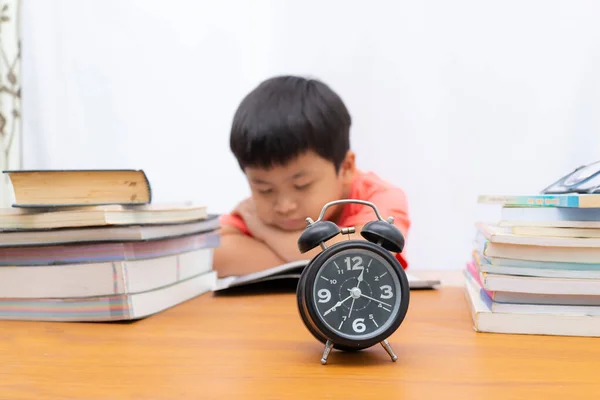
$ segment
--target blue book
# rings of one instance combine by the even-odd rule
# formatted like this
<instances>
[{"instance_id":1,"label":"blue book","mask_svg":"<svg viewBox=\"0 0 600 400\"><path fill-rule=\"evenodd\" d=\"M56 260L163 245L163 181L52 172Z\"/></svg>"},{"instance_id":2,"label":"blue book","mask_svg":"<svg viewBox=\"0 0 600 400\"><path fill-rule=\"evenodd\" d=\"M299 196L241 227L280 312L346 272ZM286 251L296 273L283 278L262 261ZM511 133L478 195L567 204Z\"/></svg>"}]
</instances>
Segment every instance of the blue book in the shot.
<instances>
[{"instance_id":1,"label":"blue book","mask_svg":"<svg viewBox=\"0 0 600 400\"><path fill-rule=\"evenodd\" d=\"M481 195L477 198L479 203L490 204L497 204L506 207L551 207L574 208L600 208L600 194L578 194L574 194L532 195Z\"/></svg>"}]
</instances>

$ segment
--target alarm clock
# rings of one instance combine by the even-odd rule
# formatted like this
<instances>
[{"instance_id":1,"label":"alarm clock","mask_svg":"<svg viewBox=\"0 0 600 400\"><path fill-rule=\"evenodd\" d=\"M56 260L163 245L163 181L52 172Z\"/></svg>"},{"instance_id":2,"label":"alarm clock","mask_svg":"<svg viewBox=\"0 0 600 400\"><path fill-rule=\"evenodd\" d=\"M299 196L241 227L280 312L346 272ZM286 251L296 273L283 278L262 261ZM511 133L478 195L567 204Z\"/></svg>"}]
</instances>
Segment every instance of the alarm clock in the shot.
<instances>
[{"instance_id":1,"label":"alarm clock","mask_svg":"<svg viewBox=\"0 0 600 400\"><path fill-rule=\"evenodd\" d=\"M346 199L329 202L324 206L317 221L306 218L307 226L298 238L298 247L301 253L305 253L318 246L322 249L307 265L301 274L296 291L298 309L303 322L311 334L326 346L320 362L325 365L333 348L345 351L358 351L380 343L394 362L398 359L387 339L402 323L408 310L410 293L408 280L403 268L392 252L401 253L404 247L405 240L399 229L393 225L393 216L384 221L374 203L361 200ZM365 224L360 233L365 240L347 240L328 246L324 243L338 235L355 233L354 227L340 228L333 222L322 220L328 207L346 203L356 203L371 207L378 218Z\"/></svg>"}]
</instances>

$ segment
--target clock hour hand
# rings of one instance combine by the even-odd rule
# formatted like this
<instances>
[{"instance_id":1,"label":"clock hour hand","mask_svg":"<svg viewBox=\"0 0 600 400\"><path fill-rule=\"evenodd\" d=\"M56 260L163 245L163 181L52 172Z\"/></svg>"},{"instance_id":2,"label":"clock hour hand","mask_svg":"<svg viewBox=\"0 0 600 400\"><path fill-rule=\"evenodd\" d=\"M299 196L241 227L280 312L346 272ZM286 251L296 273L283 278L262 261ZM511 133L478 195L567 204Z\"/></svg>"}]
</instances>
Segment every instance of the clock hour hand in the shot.
<instances>
[{"instance_id":1,"label":"clock hour hand","mask_svg":"<svg viewBox=\"0 0 600 400\"><path fill-rule=\"evenodd\" d=\"M357 279L358 282L356 287L358 288L363 280L365 268L363 266L360 273ZM368 269L371 264L372 260L370 260L367 266Z\"/></svg>"},{"instance_id":2,"label":"clock hour hand","mask_svg":"<svg viewBox=\"0 0 600 400\"><path fill-rule=\"evenodd\" d=\"M336 308L341 306L344 302L351 298L353 296L349 296L343 300L339 301L332 307L323 314L323 316L325 316L327 315Z\"/></svg>"},{"instance_id":3,"label":"clock hour hand","mask_svg":"<svg viewBox=\"0 0 600 400\"><path fill-rule=\"evenodd\" d=\"M356 287L359 287L361 282L363 281L364 269L365 268L363 268L360 274L357 279L358 282Z\"/></svg>"}]
</instances>

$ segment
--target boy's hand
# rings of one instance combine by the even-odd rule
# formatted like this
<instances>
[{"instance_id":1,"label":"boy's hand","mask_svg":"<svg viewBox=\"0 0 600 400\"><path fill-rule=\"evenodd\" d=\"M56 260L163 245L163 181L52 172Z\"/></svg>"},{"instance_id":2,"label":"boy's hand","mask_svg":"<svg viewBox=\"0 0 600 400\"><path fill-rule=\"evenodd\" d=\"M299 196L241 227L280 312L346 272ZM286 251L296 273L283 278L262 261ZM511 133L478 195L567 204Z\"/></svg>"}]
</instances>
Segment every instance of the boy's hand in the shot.
<instances>
[{"instance_id":1,"label":"boy's hand","mask_svg":"<svg viewBox=\"0 0 600 400\"><path fill-rule=\"evenodd\" d=\"M240 203L235 209L234 213L238 214L244 221L251 235L256 239L262 242L266 245L276 254L286 262L305 259L310 259L321 251L320 246L306 253L301 254L298 248L297 242L299 237L303 230L295 231L285 231L261 221L256 212L256 208L252 199L248 198ZM339 235L326 243L329 245L347 239L346 237ZM358 235L354 235L352 239L363 239ZM358 233L362 227L356 227Z\"/></svg>"},{"instance_id":2,"label":"boy's hand","mask_svg":"<svg viewBox=\"0 0 600 400\"><path fill-rule=\"evenodd\" d=\"M250 234L256 239L266 244L274 252L286 262L297 259L301 255L297 247L297 240L301 231L295 232L287 232L262 221L257 215L255 205L252 199L248 198L237 205L233 212L238 215L243 219Z\"/></svg>"},{"instance_id":3,"label":"boy's hand","mask_svg":"<svg viewBox=\"0 0 600 400\"><path fill-rule=\"evenodd\" d=\"M244 221L248 230L252 236L258 240L265 242L266 237L269 236L270 231L274 230L274 228L269 226L260 220L257 214L254 202L250 197L237 205L233 212L234 214L238 214Z\"/></svg>"}]
</instances>

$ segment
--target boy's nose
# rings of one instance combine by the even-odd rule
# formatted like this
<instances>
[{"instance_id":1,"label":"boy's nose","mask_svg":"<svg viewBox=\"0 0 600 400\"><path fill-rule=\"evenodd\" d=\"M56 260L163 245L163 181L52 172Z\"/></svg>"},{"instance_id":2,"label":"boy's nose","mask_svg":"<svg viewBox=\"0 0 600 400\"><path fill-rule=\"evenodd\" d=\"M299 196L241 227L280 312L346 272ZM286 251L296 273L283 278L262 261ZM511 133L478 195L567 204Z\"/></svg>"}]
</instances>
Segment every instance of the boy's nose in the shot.
<instances>
[{"instance_id":1,"label":"boy's nose","mask_svg":"<svg viewBox=\"0 0 600 400\"><path fill-rule=\"evenodd\" d=\"M274 208L277 213L284 215L290 214L296 210L296 202L291 199L285 198L281 199L279 199L276 203Z\"/></svg>"}]
</instances>

